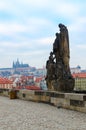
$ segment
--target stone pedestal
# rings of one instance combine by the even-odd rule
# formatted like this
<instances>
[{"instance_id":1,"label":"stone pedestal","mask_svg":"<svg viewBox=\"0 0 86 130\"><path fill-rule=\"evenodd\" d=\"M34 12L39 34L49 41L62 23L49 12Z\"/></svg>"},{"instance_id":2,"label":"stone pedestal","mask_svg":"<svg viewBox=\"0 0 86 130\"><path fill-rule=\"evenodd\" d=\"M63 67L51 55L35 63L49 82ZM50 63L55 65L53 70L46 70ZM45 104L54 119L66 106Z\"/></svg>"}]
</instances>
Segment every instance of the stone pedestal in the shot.
<instances>
[{"instance_id":1,"label":"stone pedestal","mask_svg":"<svg viewBox=\"0 0 86 130\"><path fill-rule=\"evenodd\" d=\"M52 80L52 89L53 87L52 91L55 90L55 91L68 92L72 92L74 88L74 85L75 81L72 77L71 79L66 79L56 80Z\"/></svg>"}]
</instances>

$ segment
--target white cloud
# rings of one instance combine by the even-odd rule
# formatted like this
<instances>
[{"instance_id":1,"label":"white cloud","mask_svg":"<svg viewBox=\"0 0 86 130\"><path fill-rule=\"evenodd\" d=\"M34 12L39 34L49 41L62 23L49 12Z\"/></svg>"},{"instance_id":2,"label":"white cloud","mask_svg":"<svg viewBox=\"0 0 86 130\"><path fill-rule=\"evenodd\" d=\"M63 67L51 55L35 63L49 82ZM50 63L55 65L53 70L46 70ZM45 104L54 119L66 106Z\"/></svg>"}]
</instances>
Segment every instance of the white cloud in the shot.
<instances>
[{"instance_id":1,"label":"white cloud","mask_svg":"<svg viewBox=\"0 0 86 130\"><path fill-rule=\"evenodd\" d=\"M35 7L42 8L48 6L50 2L49 0L34 0L36 1L32 0L21 0L17 1L21 4L22 4L26 6L33 7L34 8ZM53 3L54 3L54 2L53 1Z\"/></svg>"},{"instance_id":2,"label":"white cloud","mask_svg":"<svg viewBox=\"0 0 86 130\"><path fill-rule=\"evenodd\" d=\"M0 34L9 35L10 33L10 36L14 33L24 32L28 30L27 29L26 26L15 23L0 23Z\"/></svg>"},{"instance_id":3,"label":"white cloud","mask_svg":"<svg viewBox=\"0 0 86 130\"><path fill-rule=\"evenodd\" d=\"M74 23L73 21L69 26L69 30L75 32L79 33L85 31L86 31L85 29L86 23L86 17L80 16L79 15L75 21L74 19Z\"/></svg>"},{"instance_id":4,"label":"white cloud","mask_svg":"<svg viewBox=\"0 0 86 130\"><path fill-rule=\"evenodd\" d=\"M36 40L36 43L42 45L46 45L44 46L53 44L54 40L54 37L44 37L46 38L41 38L40 40L40 38Z\"/></svg>"},{"instance_id":5,"label":"white cloud","mask_svg":"<svg viewBox=\"0 0 86 130\"><path fill-rule=\"evenodd\" d=\"M33 38L36 34L36 36L42 34L42 32L48 32L48 28L52 28L51 29L53 28L53 23L50 21L46 19L42 18L43 19L36 17L32 18L34 17L27 19L26 17L26 22L24 23L19 23L18 21L16 22L11 22L13 21L9 22L3 22L5 23L0 22L0 34L2 35L6 35L12 37L13 34L13 36L17 35L17 38L19 36L20 38L21 33L28 33L28 38L29 36L29 35L33 35ZM22 40L22 35L21 38ZM20 34L17 34L18 33Z\"/></svg>"},{"instance_id":6,"label":"white cloud","mask_svg":"<svg viewBox=\"0 0 86 130\"><path fill-rule=\"evenodd\" d=\"M0 10L4 10L8 9L8 3L7 2L3 0L4 1L0 1Z\"/></svg>"},{"instance_id":7,"label":"white cloud","mask_svg":"<svg viewBox=\"0 0 86 130\"><path fill-rule=\"evenodd\" d=\"M78 13L79 9L79 7L75 4L71 2L67 2L64 1L60 2L57 4L55 4L55 10L54 11L58 14L65 18L70 19L68 18L73 19L74 19Z\"/></svg>"}]
</instances>

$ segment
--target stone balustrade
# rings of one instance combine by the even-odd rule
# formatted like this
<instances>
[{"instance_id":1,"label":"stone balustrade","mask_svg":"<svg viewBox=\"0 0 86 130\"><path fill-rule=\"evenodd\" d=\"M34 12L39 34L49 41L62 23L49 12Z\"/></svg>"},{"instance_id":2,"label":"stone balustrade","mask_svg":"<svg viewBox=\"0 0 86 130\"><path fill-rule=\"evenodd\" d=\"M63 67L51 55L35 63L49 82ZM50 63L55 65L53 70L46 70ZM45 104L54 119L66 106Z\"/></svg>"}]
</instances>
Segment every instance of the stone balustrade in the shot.
<instances>
[{"instance_id":1,"label":"stone balustrade","mask_svg":"<svg viewBox=\"0 0 86 130\"><path fill-rule=\"evenodd\" d=\"M16 93L16 98L22 99L23 100L27 100L31 101L40 102L48 103L54 105L59 108L61 107L64 108L78 111L83 112L85 112L86 114L86 94L70 93L65 93L53 91L49 91L37 90L27 90L23 89L21 90L14 90ZM0 94L1 96L5 96L10 97L10 94L9 89L0 89Z\"/></svg>"}]
</instances>

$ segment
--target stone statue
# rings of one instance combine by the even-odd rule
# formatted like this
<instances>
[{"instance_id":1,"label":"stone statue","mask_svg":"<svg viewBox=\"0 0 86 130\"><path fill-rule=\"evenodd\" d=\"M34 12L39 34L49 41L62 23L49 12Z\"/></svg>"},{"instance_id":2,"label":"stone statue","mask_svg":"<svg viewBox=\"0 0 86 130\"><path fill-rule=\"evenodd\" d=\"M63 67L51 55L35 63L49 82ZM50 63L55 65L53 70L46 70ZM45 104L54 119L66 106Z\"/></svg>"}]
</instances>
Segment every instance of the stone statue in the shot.
<instances>
[{"instance_id":1,"label":"stone statue","mask_svg":"<svg viewBox=\"0 0 86 130\"><path fill-rule=\"evenodd\" d=\"M47 74L46 79L48 88L51 90L53 90L53 89L57 91L64 91L68 92L73 90L74 88L74 80L71 74L69 64L70 54L69 45L69 41L68 30L66 26L62 24L59 24L60 33L56 33L56 38L53 44L53 52L50 53L49 59L46 63Z\"/></svg>"},{"instance_id":2,"label":"stone statue","mask_svg":"<svg viewBox=\"0 0 86 130\"><path fill-rule=\"evenodd\" d=\"M66 73L69 72L69 60L70 56L69 45L69 40L68 31L66 27L67 26L62 25L64 24L59 24L60 32L60 41L61 39L60 43L61 44L60 47L61 58L62 56L64 66Z\"/></svg>"},{"instance_id":3,"label":"stone statue","mask_svg":"<svg viewBox=\"0 0 86 130\"><path fill-rule=\"evenodd\" d=\"M49 86L49 88L47 89L51 90L52 89L52 85L51 82L55 77L55 65L54 58L56 57L53 56L53 52L50 52L49 60L47 60L46 65L47 72L46 79L47 86Z\"/></svg>"}]
</instances>

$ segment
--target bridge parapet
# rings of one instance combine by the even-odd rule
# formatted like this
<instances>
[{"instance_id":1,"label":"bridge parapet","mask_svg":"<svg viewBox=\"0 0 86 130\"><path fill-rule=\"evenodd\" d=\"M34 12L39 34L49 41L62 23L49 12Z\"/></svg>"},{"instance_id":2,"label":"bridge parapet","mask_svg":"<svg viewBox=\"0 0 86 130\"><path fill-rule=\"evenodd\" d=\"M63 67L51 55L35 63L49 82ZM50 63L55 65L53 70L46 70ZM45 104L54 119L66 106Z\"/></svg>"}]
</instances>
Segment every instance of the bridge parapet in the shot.
<instances>
[{"instance_id":1,"label":"bridge parapet","mask_svg":"<svg viewBox=\"0 0 86 130\"><path fill-rule=\"evenodd\" d=\"M51 91L35 90L14 90L16 94L16 98L24 100L32 101L37 102L42 102L51 104L57 107L58 108L64 108L78 111L83 112L85 112L86 114L86 94L70 93L64 93L55 91ZM0 89L0 94L1 96L5 96L10 97L10 94L8 89Z\"/></svg>"}]
</instances>

